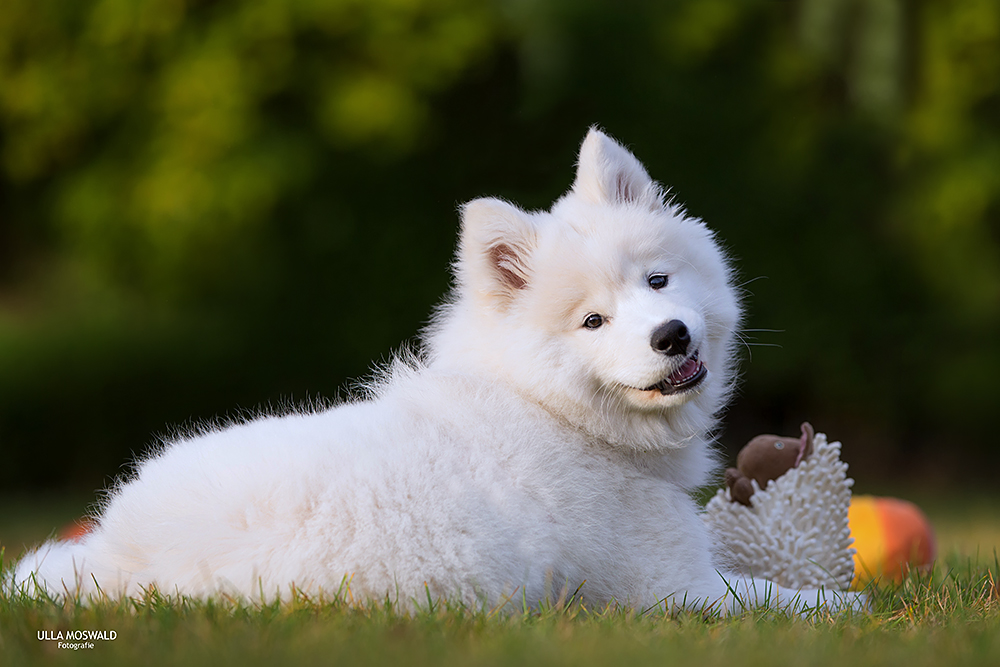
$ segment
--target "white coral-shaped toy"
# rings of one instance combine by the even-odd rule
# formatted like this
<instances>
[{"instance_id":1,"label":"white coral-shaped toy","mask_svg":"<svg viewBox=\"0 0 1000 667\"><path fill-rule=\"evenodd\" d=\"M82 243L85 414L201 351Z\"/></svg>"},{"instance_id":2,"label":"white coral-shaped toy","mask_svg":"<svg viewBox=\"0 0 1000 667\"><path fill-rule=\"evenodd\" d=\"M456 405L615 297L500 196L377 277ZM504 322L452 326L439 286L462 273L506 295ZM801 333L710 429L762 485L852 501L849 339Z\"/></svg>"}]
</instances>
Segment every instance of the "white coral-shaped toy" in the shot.
<instances>
[{"instance_id":1,"label":"white coral-shaped toy","mask_svg":"<svg viewBox=\"0 0 1000 667\"><path fill-rule=\"evenodd\" d=\"M752 479L753 492L747 506L733 501L728 488L721 489L707 504L704 517L719 546L740 572L768 579L783 587L799 589L825 587L829 589L847 590L853 578L853 552L848 517L853 480L846 477L847 464L840 460L841 442L828 443L825 434L817 433L813 440L813 451L807 458L761 489L757 481Z\"/></svg>"}]
</instances>

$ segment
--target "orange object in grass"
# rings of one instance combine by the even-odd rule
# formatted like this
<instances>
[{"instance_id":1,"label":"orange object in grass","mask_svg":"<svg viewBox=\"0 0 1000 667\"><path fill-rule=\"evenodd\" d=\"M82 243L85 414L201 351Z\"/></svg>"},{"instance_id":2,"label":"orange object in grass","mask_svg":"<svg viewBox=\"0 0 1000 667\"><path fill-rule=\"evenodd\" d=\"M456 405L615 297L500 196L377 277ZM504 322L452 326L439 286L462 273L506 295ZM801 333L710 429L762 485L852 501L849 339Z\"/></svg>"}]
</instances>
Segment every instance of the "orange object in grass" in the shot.
<instances>
[{"instance_id":1,"label":"orange object in grass","mask_svg":"<svg viewBox=\"0 0 1000 667\"><path fill-rule=\"evenodd\" d=\"M851 587L856 590L882 577L898 582L912 569L924 569L929 567L934 559L936 550L934 534L930 524L921 510L914 504L898 498L870 496L854 496L851 501L848 513L848 520L856 551L854 556L855 576Z\"/></svg>"},{"instance_id":2,"label":"orange object in grass","mask_svg":"<svg viewBox=\"0 0 1000 667\"><path fill-rule=\"evenodd\" d=\"M96 524L91 518L84 517L64 526L58 533L58 539L77 542L92 531Z\"/></svg>"}]
</instances>

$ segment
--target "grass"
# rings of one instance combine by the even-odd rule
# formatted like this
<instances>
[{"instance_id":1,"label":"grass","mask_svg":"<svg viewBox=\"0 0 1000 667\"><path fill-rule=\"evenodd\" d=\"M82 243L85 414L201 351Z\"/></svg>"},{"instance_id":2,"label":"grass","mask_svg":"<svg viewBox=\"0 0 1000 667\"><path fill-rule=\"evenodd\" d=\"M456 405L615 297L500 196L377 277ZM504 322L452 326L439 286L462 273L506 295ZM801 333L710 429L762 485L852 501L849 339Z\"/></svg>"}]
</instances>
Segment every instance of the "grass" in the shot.
<instances>
[{"instance_id":1,"label":"grass","mask_svg":"<svg viewBox=\"0 0 1000 667\"><path fill-rule=\"evenodd\" d=\"M72 601L40 601L0 595L0 665L36 664L113 665L123 664L240 666L273 664L430 665L503 665L696 664L700 666L779 665L1000 665L1000 563L993 548L978 544L979 559L964 554L944 539L970 539L963 527L983 531L982 516L946 507L930 516L953 516L954 524L936 523L944 557L929 574L914 574L897 586L890 585L871 590L872 613L789 615L778 609L756 609L728 618L707 617L693 612L670 614L657 610L643 614L616 607L593 609L584 604L552 605L528 612L502 613L465 609L439 601L410 616L383 604L349 605L343 596L314 601L303 596L273 604L255 604L222 598L206 601L164 596L152 591L141 600L107 601L84 606ZM94 649L61 649L56 641L38 640L39 631L79 630L115 631L114 640L94 641Z\"/></svg>"}]
</instances>

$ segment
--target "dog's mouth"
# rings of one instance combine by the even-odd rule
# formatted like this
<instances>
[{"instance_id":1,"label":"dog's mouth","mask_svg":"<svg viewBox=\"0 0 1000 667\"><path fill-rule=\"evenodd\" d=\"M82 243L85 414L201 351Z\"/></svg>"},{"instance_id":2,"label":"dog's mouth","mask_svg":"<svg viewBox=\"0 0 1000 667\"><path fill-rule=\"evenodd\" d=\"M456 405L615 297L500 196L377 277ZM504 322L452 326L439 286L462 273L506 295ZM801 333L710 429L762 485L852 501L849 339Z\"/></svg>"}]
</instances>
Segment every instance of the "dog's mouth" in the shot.
<instances>
[{"instance_id":1,"label":"dog's mouth","mask_svg":"<svg viewBox=\"0 0 1000 667\"><path fill-rule=\"evenodd\" d=\"M681 366L667 377L653 385L642 390L645 391L658 391L663 395L673 394L689 390L700 384L708 374L708 370L704 363L700 361L697 350L693 355L688 358Z\"/></svg>"}]
</instances>

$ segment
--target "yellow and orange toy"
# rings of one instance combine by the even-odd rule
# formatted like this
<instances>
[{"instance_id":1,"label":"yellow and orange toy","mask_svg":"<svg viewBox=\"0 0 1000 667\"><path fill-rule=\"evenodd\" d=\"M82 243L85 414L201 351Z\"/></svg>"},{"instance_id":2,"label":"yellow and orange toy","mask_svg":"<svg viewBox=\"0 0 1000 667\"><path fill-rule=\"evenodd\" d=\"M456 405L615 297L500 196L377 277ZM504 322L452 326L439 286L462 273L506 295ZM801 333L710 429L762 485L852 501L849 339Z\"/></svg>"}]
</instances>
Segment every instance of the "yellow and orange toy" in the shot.
<instances>
[{"instance_id":1,"label":"yellow and orange toy","mask_svg":"<svg viewBox=\"0 0 1000 667\"><path fill-rule=\"evenodd\" d=\"M930 524L921 510L911 502L895 498L862 495L852 497L848 512L848 520L856 551L854 558L855 573L851 588L858 590L881 576L898 583L912 569L928 569L934 560L936 550L934 534Z\"/></svg>"}]
</instances>

